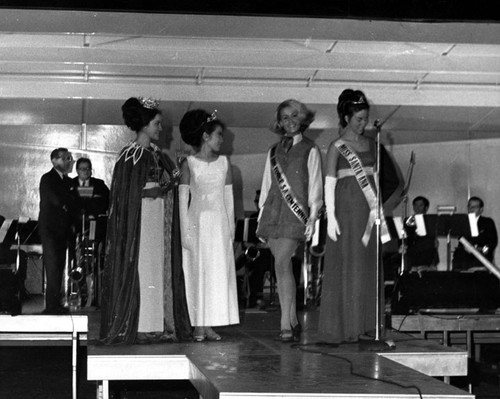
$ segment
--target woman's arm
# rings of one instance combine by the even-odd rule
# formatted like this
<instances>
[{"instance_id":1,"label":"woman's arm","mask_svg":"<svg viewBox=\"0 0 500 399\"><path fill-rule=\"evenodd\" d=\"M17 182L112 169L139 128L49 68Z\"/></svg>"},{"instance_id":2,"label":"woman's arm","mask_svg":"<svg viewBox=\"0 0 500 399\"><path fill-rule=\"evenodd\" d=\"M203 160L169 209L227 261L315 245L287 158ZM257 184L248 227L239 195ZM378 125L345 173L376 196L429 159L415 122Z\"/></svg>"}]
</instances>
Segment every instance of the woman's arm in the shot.
<instances>
[{"instance_id":1,"label":"woman's arm","mask_svg":"<svg viewBox=\"0 0 500 399\"><path fill-rule=\"evenodd\" d=\"M326 159L325 176L337 177L337 165L339 157L339 153L335 145L335 141L330 144L330 145L328 149Z\"/></svg>"},{"instance_id":2,"label":"woman's arm","mask_svg":"<svg viewBox=\"0 0 500 399\"><path fill-rule=\"evenodd\" d=\"M182 246L186 249L191 249L193 241L192 234L192 227L191 223L189 219L189 200L190 192L189 188L190 178L190 174L189 167L187 159L184 159L181 164L180 168L182 173L180 178L179 193L179 210L181 233L181 242Z\"/></svg>"},{"instance_id":3,"label":"woman's arm","mask_svg":"<svg viewBox=\"0 0 500 399\"><path fill-rule=\"evenodd\" d=\"M188 163L187 158L184 158L181 163L180 168L181 171L180 184L185 184L189 185L190 183L190 172Z\"/></svg>"},{"instance_id":4,"label":"woman's arm","mask_svg":"<svg viewBox=\"0 0 500 399\"><path fill-rule=\"evenodd\" d=\"M227 166L227 171L226 176L225 185L231 185L232 183L232 169L231 165L229 161L226 156L226 158L228 167Z\"/></svg>"},{"instance_id":5,"label":"woman's arm","mask_svg":"<svg viewBox=\"0 0 500 399\"><path fill-rule=\"evenodd\" d=\"M272 176L271 175L270 154L268 153L266 160L266 162L261 185L261 191L259 199L259 203L258 205L260 210L259 217L260 219L260 214L266 201L270 187L271 187L271 180Z\"/></svg>"},{"instance_id":6,"label":"woman's arm","mask_svg":"<svg viewBox=\"0 0 500 399\"><path fill-rule=\"evenodd\" d=\"M308 205L310 209L310 219L316 220L319 210L323 204L323 181L322 168L321 155L319 150L317 147L313 147L310 152L308 159Z\"/></svg>"},{"instance_id":7,"label":"woman's arm","mask_svg":"<svg viewBox=\"0 0 500 399\"><path fill-rule=\"evenodd\" d=\"M226 177L224 191L224 200L228 222L229 229L231 240L234 241L235 233L234 205L234 200L232 182L232 170L231 165L226 156L227 168Z\"/></svg>"},{"instance_id":8,"label":"woman's arm","mask_svg":"<svg viewBox=\"0 0 500 399\"><path fill-rule=\"evenodd\" d=\"M338 222L336 218L335 199L335 192L337 181L337 162L338 164L339 153L333 142L332 142L329 147L327 154L326 165L326 173L324 194L325 196L325 203L327 215L327 232L330 238L335 242L340 234L340 230Z\"/></svg>"}]
</instances>

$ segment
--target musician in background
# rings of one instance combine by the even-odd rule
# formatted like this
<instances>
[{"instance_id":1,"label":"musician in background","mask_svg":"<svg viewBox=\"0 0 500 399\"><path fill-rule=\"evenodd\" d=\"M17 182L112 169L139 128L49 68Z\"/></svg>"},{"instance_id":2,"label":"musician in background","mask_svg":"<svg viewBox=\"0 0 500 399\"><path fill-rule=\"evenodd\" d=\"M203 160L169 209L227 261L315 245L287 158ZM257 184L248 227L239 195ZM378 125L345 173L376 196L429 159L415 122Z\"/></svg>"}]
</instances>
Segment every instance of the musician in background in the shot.
<instances>
[{"instance_id":1,"label":"musician in background","mask_svg":"<svg viewBox=\"0 0 500 399\"><path fill-rule=\"evenodd\" d=\"M273 272L271 269L273 258L271 252L268 246L256 239L257 242L245 242L242 244L244 253L236 259L236 264L237 270L244 265L248 279L248 289L246 307L252 308L257 306L261 308L265 307L263 296L264 279L266 271ZM250 215L250 219L257 220L260 211L259 204L261 190L256 190L254 201L256 207L256 211Z\"/></svg>"},{"instance_id":2,"label":"musician in background","mask_svg":"<svg viewBox=\"0 0 500 399\"><path fill-rule=\"evenodd\" d=\"M498 239L496 227L493 219L482 216L484 208L484 202L480 197L472 196L468 202L468 213L474 213L477 219L477 225L479 233L477 237L467 236L463 236L488 260L493 263L494 253L498 243ZM453 270L466 270L475 267L483 267L482 263L460 243L454 251L453 262Z\"/></svg>"},{"instance_id":3,"label":"musician in background","mask_svg":"<svg viewBox=\"0 0 500 399\"><path fill-rule=\"evenodd\" d=\"M85 214L86 218L95 219L100 216L106 216L109 203L109 190L104 181L100 179L92 177L92 164L90 159L82 157L77 160L76 165L77 176L72 179L72 185L77 193L76 216L81 225L82 215Z\"/></svg>"},{"instance_id":4,"label":"musician in background","mask_svg":"<svg viewBox=\"0 0 500 399\"><path fill-rule=\"evenodd\" d=\"M438 241L433 231L427 231L427 235L421 236L416 233L416 227L414 221L414 216L412 216L407 220L406 229L408 237L407 240L407 253L408 265L411 271L436 270L436 267L439 262L438 247ZM416 196L412 202L414 215L422 214L423 215L427 214L430 204L429 200L425 197L421 196Z\"/></svg>"},{"instance_id":5,"label":"musician in background","mask_svg":"<svg viewBox=\"0 0 500 399\"><path fill-rule=\"evenodd\" d=\"M43 264L46 275L46 288L45 307L43 314L59 315L68 313L68 309L63 307L61 303L61 290L67 249L72 247L71 241L73 224L72 217L74 213L75 199L71 185L71 179L67 176L73 169L74 161L71 153L65 148L56 148L51 154L52 169L41 177L40 186L40 200L39 229L43 252Z\"/></svg>"}]
</instances>

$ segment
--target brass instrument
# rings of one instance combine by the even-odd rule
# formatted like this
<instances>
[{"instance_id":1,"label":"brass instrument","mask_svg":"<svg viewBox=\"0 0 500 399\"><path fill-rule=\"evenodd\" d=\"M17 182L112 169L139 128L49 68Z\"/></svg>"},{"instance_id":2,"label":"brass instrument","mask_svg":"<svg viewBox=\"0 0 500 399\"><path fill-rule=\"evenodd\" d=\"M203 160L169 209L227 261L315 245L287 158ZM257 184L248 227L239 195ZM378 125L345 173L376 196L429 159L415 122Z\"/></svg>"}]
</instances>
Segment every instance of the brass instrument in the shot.
<instances>
[{"instance_id":1,"label":"brass instrument","mask_svg":"<svg viewBox=\"0 0 500 399\"><path fill-rule=\"evenodd\" d=\"M90 229L85 229L85 217L83 217L81 233L77 233L73 255L72 257L68 248L67 253L65 273L64 279L66 291L65 300L65 305L76 309L82 306L87 307L91 306L93 302L97 302L97 289L99 273L98 270L98 253L96 243L92 233L96 229L92 225L92 221L90 221Z\"/></svg>"},{"instance_id":2,"label":"brass instrument","mask_svg":"<svg viewBox=\"0 0 500 399\"><path fill-rule=\"evenodd\" d=\"M258 247L254 245L250 245L252 246L247 247L244 253L245 256L248 262L253 262L259 258L260 256L260 251Z\"/></svg>"},{"instance_id":3,"label":"brass instrument","mask_svg":"<svg viewBox=\"0 0 500 399\"><path fill-rule=\"evenodd\" d=\"M406 226L411 227L415 227L416 225L415 215L413 215L408 218L407 218L405 222Z\"/></svg>"},{"instance_id":4,"label":"brass instrument","mask_svg":"<svg viewBox=\"0 0 500 399\"><path fill-rule=\"evenodd\" d=\"M327 231L326 209L323 206L318 213L318 218L316 221L315 232L310 241L305 243L303 258L303 272L304 294L304 305L313 308L319 307L321 292L321 286L323 274L323 257L325 250Z\"/></svg>"},{"instance_id":5,"label":"brass instrument","mask_svg":"<svg viewBox=\"0 0 500 399\"><path fill-rule=\"evenodd\" d=\"M315 232L309 244L309 250L311 254L316 257L322 257L325 252L325 247L327 232L326 207L322 207L318 213L318 218L315 225Z\"/></svg>"}]
</instances>

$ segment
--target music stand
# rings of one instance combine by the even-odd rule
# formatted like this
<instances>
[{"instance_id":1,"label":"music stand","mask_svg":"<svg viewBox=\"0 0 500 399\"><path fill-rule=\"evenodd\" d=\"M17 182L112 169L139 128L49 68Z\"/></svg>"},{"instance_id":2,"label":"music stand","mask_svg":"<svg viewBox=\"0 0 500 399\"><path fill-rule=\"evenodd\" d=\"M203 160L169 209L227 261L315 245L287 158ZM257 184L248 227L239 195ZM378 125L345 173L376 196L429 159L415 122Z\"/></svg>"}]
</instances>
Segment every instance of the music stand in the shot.
<instances>
[{"instance_id":1,"label":"music stand","mask_svg":"<svg viewBox=\"0 0 500 399\"><path fill-rule=\"evenodd\" d=\"M451 238L458 238L464 236L471 236L472 234L469 218L468 214L443 214L438 216L438 220L436 228L436 235L442 237L447 237L447 271L451 271Z\"/></svg>"},{"instance_id":2,"label":"music stand","mask_svg":"<svg viewBox=\"0 0 500 399\"><path fill-rule=\"evenodd\" d=\"M5 229L5 233L2 240L0 235L0 244L8 248L24 246L41 245L41 240L38 231L38 221L30 220L24 221L20 219L5 220L1 227L2 233Z\"/></svg>"},{"instance_id":3,"label":"music stand","mask_svg":"<svg viewBox=\"0 0 500 399\"><path fill-rule=\"evenodd\" d=\"M20 217L19 219L5 220L0 229L0 244L5 251L15 251L15 268L13 271L19 280L21 292L21 297L28 297L31 295L24 286L24 279L26 278L27 268L27 260L23 257L24 260L23 265L26 267L19 273L21 266L21 246L31 246L40 245L41 241L38 232L38 222L25 218ZM42 290L43 292L44 278L44 274L42 269ZM29 251L26 250L27 254L29 258Z\"/></svg>"},{"instance_id":4,"label":"music stand","mask_svg":"<svg viewBox=\"0 0 500 399\"><path fill-rule=\"evenodd\" d=\"M255 243L254 244L261 242L256 235L257 225L258 225L257 218L246 218L237 220L236 224L235 237L235 242Z\"/></svg>"}]
</instances>

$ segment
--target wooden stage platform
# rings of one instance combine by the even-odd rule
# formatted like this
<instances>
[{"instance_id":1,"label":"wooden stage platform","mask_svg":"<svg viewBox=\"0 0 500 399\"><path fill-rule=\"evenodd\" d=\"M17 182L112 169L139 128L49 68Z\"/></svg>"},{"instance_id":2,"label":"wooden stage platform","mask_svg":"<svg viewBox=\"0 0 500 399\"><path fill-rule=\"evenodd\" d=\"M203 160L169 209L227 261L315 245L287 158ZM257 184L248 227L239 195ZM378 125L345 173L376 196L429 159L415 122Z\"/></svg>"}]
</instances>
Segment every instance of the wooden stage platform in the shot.
<instances>
[{"instance_id":1,"label":"wooden stage platform","mask_svg":"<svg viewBox=\"0 0 500 399\"><path fill-rule=\"evenodd\" d=\"M434 375L467 375L467 356L465 352L401 334L391 334L396 343L396 349L388 352L364 352L359 350L357 345L344 345L337 347L316 345L308 341L308 336L314 336L306 330L304 343L294 345L283 344L272 339L278 331L258 330L248 331L241 327L229 327L217 330L224 336L223 342L167 344L121 347L92 346L88 347L87 372L88 379L101 381L100 390L102 398L108 398L109 381L124 380L189 379L203 399L224 398L228 399L247 398L419 398L419 393L426 398L473 398L473 395L430 376ZM259 318L258 314L245 317Z\"/></svg>"},{"instance_id":2,"label":"wooden stage platform","mask_svg":"<svg viewBox=\"0 0 500 399\"><path fill-rule=\"evenodd\" d=\"M445 346L400 332L386 331L385 338L395 341L395 349L386 351L363 351L355 344L336 347L318 344L316 340L317 311L301 312L300 317L304 328L303 341L297 345L283 344L274 340L279 331L279 313L258 311L242 313L241 325L216 329L224 337L221 342L163 344L110 347L95 344L100 314L93 310L67 316L45 316L34 313L17 316L0 315L0 344L11 344L21 339L26 343L45 345L72 343L76 357L77 345L87 344L87 379L98 382L96 398L109 398L109 382L117 380L189 380L204 399L223 398L227 399L246 398L392 398L475 398L472 394L445 383L436 377L467 376L467 354L466 350ZM77 398L77 384L73 379L73 397ZM73 358L71 367L76 377L76 358Z\"/></svg>"}]
</instances>

